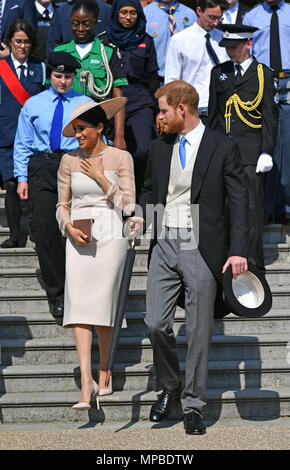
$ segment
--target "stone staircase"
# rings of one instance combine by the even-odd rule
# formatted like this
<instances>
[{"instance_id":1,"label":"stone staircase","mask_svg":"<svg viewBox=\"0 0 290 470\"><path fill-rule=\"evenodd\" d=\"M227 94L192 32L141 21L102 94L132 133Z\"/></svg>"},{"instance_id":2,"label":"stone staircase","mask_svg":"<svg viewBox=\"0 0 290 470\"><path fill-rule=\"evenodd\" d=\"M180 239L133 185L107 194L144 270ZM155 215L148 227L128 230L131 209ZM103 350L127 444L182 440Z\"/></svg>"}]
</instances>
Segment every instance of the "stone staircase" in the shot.
<instances>
[{"instance_id":1,"label":"stone staircase","mask_svg":"<svg viewBox=\"0 0 290 470\"><path fill-rule=\"evenodd\" d=\"M89 412L77 413L70 407L79 400L80 374L72 330L62 328L60 318L54 318L49 312L45 292L42 287L37 257L32 243L28 239L26 247L14 249L0 249L0 419L2 423L76 421L93 423L105 420L139 420L148 418L149 410L156 397L152 368L152 352L144 322L148 243L145 239L136 249L136 259L126 309L126 327L122 331L113 377L114 395L102 397L100 411L94 405ZM208 403L204 414L208 423L227 418L238 418L254 420L269 420L290 414L290 230L279 225L267 226L264 234L267 277L273 291L273 308L264 318L246 319L231 315L222 320L215 320L214 334L209 358ZM186 346L183 310L178 309L175 320L175 328L183 375ZM0 242L8 236L4 213L3 192L0 192ZM95 337L93 351L93 372L97 378L98 349ZM171 415L172 418L181 417L181 410L177 407Z\"/></svg>"}]
</instances>

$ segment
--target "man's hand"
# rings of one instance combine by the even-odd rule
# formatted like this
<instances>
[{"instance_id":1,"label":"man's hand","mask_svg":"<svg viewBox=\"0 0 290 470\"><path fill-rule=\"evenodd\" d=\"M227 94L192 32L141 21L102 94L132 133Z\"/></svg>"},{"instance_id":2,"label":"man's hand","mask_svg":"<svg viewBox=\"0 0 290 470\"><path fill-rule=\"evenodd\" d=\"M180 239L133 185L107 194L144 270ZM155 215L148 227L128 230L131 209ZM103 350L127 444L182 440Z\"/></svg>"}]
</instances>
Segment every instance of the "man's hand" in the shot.
<instances>
[{"instance_id":1,"label":"man's hand","mask_svg":"<svg viewBox=\"0 0 290 470\"><path fill-rule=\"evenodd\" d=\"M22 199L28 199L28 183L26 182L19 182L17 188L17 192L21 200Z\"/></svg>"},{"instance_id":2,"label":"man's hand","mask_svg":"<svg viewBox=\"0 0 290 470\"><path fill-rule=\"evenodd\" d=\"M235 280L238 276L240 274L247 271L248 269L247 259L243 257L237 256L230 256L223 267L222 273L224 274L226 270L231 264L232 267L233 277Z\"/></svg>"},{"instance_id":3,"label":"man's hand","mask_svg":"<svg viewBox=\"0 0 290 470\"><path fill-rule=\"evenodd\" d=\"M142 234L145 223L144 219L141 217L129 217L125 222L123 228L123 232L124 236L129 238L131 239L135 238L138 234Z\"/></svg>"}]
</instances>

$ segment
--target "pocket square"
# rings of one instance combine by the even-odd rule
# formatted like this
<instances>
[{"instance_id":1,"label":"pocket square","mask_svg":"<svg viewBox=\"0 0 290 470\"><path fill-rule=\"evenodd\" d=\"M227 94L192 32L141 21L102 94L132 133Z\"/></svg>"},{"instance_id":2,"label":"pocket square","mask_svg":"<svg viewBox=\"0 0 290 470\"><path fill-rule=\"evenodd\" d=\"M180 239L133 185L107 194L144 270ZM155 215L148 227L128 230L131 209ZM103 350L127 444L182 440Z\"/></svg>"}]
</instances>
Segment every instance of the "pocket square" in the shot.
<instances>
[{"instance_id":1,"label":"pocket square","mask_svg":"<svg viewBox=\"0 0 290 470\"><path fill-rule=\"evenodd\" d=\"M18 4L17 4L15 5L14 5L9 9L12 10L20 7L19 6Z\"/></svg>"}]
</instances>

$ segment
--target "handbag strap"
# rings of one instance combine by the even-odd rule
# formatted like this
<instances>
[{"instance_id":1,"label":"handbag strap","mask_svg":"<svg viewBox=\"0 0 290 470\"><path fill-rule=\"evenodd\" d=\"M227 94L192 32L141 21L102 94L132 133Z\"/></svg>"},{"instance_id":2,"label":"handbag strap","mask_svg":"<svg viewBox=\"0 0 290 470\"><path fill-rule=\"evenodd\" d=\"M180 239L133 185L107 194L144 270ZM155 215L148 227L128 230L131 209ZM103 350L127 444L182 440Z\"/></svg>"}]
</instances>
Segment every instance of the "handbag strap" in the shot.
<instances>
[{"instance_id":1,"label":"handbag strap","mask_svg":"<svg viewBox=\"0 0 290 470\"><path fill-rule=\"evenodd\" d=\"M22 106L23 106L27 99L31 96L25 89L22 85L17 77L9 65L5 60L0 60L0 75L8 88L13 95Z\"/></svg>"}]
</instances>

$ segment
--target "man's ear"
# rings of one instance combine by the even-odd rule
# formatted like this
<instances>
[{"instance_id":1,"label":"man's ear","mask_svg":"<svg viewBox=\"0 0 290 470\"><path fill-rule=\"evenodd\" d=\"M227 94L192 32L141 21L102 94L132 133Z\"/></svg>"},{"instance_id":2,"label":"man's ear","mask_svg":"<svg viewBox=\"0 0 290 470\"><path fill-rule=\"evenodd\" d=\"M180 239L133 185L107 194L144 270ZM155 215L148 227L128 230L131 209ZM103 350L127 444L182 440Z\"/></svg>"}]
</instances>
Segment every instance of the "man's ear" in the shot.
<instances>
[{"instance_id":1,"label":"man's ear","mask_svg":"<svg viewBox=\"0 0 290 470\"><path fill-rule=\"evenodd\" d=\"M185 114L186 107L183 103L179 103L177 107L177 109L182 117L184 118Z\"/></svg>"}]
</instances>

